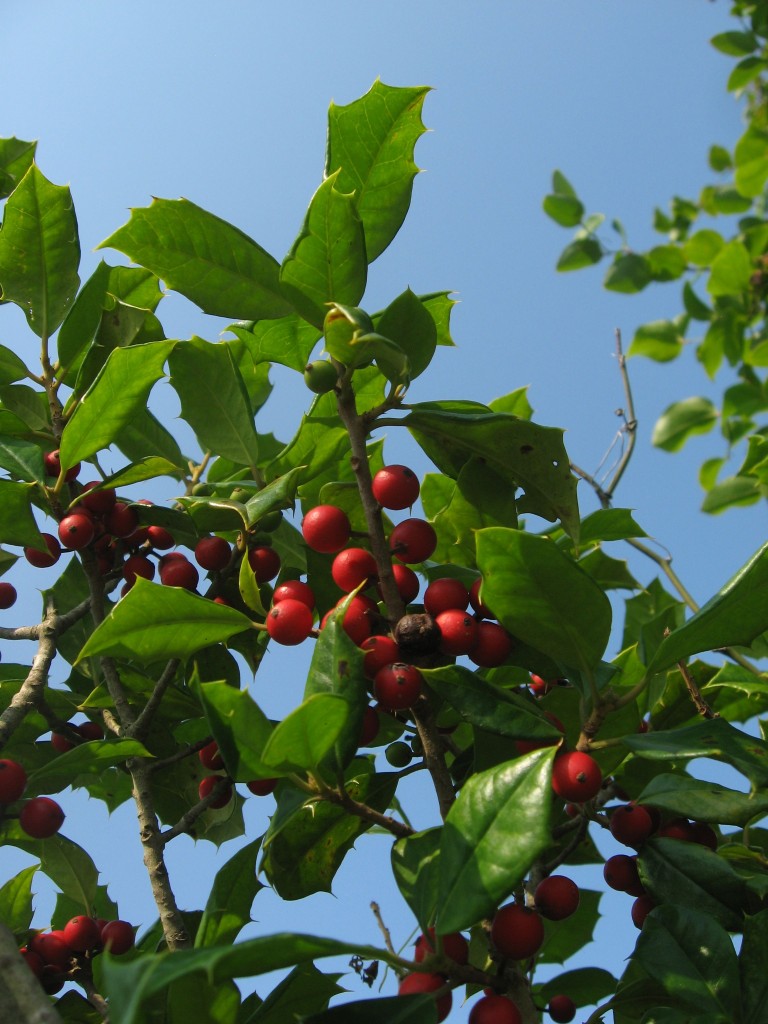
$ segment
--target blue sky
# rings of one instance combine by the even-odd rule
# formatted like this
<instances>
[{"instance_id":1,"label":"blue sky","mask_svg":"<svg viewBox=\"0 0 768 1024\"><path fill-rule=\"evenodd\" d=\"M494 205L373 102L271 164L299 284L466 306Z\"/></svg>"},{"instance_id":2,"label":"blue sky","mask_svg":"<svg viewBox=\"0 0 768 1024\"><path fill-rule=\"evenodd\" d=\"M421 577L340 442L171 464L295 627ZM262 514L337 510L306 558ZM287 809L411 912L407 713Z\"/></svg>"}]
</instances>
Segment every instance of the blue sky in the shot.
<instances>
[{"instance_id":1,"label":"blue sky","mask_svg":"<svg viewBox=\"0 0 768 1024\"><path fill-rule=\"evenodd\" d=\"M401 234L371 269L365 305L378 310L409 285L417 294L452 288L460 301L452 320L457 349L442 350L411 392L412 400L457 397L486 401L528 383L538 422L566 428L568 454L585 469L595 469L615 435L623 395L613 352L615 327L629 340L638 324L679 312L679 286L658 286L632 300L600 290L601 270L557 276L553 265L570 235L545 218L540 205L555 167L567 174L588 207L622 219L633 245L641 249L660 240L651 230L651 211L674 195L695 195L709 176L705 157L712 142L730 146L741 131L738 104L723 88L731 63L707 44L712 34L732 27L725 0L617 0L605 2L415 2L309 4L298 0L193 2L5 0L0 135L39 139L38 162L50 180L71 185L80 225L84 279L102 256L119 263L118 255L91 250L153 196L185 197L239 226L280 259L290 246L322 173L328 102L348 103L367 91L376 77L391 85L432 85L423 113L429 132L419 141L412 208ZM639 423L637 451L617 497L673 555L679 573L698 600L706 600L757 548L766 534L764 506L707 518L699 512L698 463L717 448L714 438L695 439L680 456L650 448L652 423L670 402L694 393L716 397L720 388L706 383L690 352L671 367L633 359L630 368ZM387 885L387 839L362 840L338 877L337 894L285 906L265 890L256 898L254 934L280 929L320 930L379 941L367 904L377 898L401 942L411 929L401 900ZM86 841L127 918L148 924L154 915L126 808L110 819L73 797L65 834ZM200 905L208 890L201 878L214 862L208 846L182 839L171 850L171 871L179 869L181 904ZM307 402L303 384L278 368L266 428L287 439ZM216 336L227 325L175 297L161 304L159 314L169 337ZM617 972L634 939L626 905L617 911L621 925L602 925L598 946L584 958ZM300 693L301 655L279 652L280 666L259 676L267 711L280 713L296 694L276 691L294 664ZM0 342L32 353L37 348L20 317L3 307ZM410 441L391 438L391 459L429 469ZM270 798L248 808L249 837L265 827ZM177 411L159 391L155 406L170 416ZM584 513L597 506L587 490L580 489ZM633 571L647 581L653 567L632 562ZM37 616L36 594L17 613ZM465 1020L466 1011L455 1009L451 1021ZM41 923L50 904L40 898Z\"/></svg>"}]
</instances>

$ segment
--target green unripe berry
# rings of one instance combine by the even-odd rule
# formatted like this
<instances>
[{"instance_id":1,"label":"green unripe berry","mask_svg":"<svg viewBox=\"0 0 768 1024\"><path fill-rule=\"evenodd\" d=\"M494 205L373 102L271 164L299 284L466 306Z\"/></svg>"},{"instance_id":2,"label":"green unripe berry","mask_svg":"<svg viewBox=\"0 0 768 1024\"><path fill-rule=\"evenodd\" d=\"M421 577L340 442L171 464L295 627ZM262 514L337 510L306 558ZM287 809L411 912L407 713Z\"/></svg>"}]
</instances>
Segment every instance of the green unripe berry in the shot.
<instances>
[{"instance_id":1,"label":"green unripe berry","mask_svg":"<svg viewBox=\"0 0 768 1024\"><path fill-rule=\"evenodd\" d=\"M283 511L276 509L267 513L259 519L258 524L259 530L271 533L279 527L283 519Z\"/></svg>"},{"instance_id":2,"label":"green unripe berry","mask_svg":"<svg viewBox=\"0 0 768 1024\"><path fill-rule=\"evenodd\" d=\"M413 760L413 753L411 747L405 742L398 741L391 744L385 749L385 756L390 765L397 768L402 768L407 766Z\"/></svg>"},{"instance_id":3,"label":"green unripe berry","mask_svg":"<svg viewBox=\"0 0 768 1024\"><path fill-rule=\"evenodd\" d=\"M307 365L304 371L304 378L306 386L313 392L317 394L323 394L333 390L337 383L338 377L336 369L331 362L324 360L315 360Z\"/></svg>"},{"instance_id":4,"label":"green unripe berry","mask_svg":"<svg viewBox=\"0 0 768 1024\"><path fill-rule=\"evenodd\" d=\"M251 492L246 489L241 487L237 487L231 492L229 500L245 503L253 496Z\"/></svg>"}]
</instances>

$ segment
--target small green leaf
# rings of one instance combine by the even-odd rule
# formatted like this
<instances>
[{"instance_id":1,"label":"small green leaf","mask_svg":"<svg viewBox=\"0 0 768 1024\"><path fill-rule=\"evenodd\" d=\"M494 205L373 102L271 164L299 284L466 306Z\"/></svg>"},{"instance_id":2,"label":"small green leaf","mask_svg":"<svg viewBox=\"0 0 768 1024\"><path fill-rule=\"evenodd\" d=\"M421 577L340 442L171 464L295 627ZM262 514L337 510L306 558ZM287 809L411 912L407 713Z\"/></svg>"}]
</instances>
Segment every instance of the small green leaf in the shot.
<instances>
[{"instance_id":1,"label":"small green leaf","mask_svg":"<svg viewBox=\"0 0 768 1024\"><path fill-rule=\"evenodd\" d=\"M422 300L408 288L374 320L377 332L393 340L407 356L410 379L416 378L427 368L434 354L437 343L437 329L436 324Z\"/></svg>"},{"instance_id":2,"label":"small green leaf","mask_svg":"<svg viewBox=\"0 0 768 1024\"><path fill-rule=\"evenodd\" d=\"M667 408L655 424L652 436L652 442L655 446L671 452L680 450L688 439L692 436L709 432L717 421L718 415L717 410L709 399L702 397L690 397L677 402Z\"/></svg>"},{"instance_id":3,"label":"small green leaf","mask_svg":"<svg viewBox=\"0 0 768 1024\"><path fill-rule=\"evenodd\" d=\"M40 870L63 892L80 905L82 913L90 914L97 896L98 886L98 871L89 854L80 846L59 833L42 840L30 839L15 822L4 834L4 841L25 851L40 860Z\"/></svg>"},{"instance_id":4,"label":"small green leaf","mask_svg":"<svg viewBox=\"0 0 768 1024\"><path fill-rule=\"evenodd\" d=\"M541 986L540 994L544 1001L548 1001L552 996L566 992L578 1006L597 1005L616 991L618 980L609 972L599 967L586 967L564 972Z\"/></svg>"},{"instance_id":5,"label":"small green leaf","mask_svg":"<svg viewBox=\"0 0 768 1024\"><path fill-rule=\"evenodd\" d=\"M737 143L734 152L734 159L736 167L734 179L738 191L744 196L757 197L762 193L768 176L768 132L752 123Z\"/></svg>"},{"instance_id":6,"label":"small green leaf","mask_svg":"<svg viewBox=\"0 0 768 1024\"><path fill-rule=\"evenodd\" d=\"M22 308L30 327L38 337L49 337L59 327L77 291L79 283L78 269L80 254L76 217L69 188L65 186L54 186L33 163L6 201L0 240L0 290L3 300L13 302Z\"/></svg>"},{"instance_id":7,"label":"small green leaf","mask_svg":"<svg viewBox=\"0 0 768 1024\"><path fill-rule=\"evenodd\" d=\"M574 227L580 224L584 211L583 205L575 196L562 194L550 194L545 197L542 204L544 211L550 218L563 227Z\"/></svg>"},{"instance_id":8,"label":"small green leaf","mask_svg":"<svg viewBox=\"0 0 768 1024\"><path fill-rule=\"evenodd\" d=\"M703 511L709 514L719 514L729 508L737 506L746 506L754 504L763 496L758 481L751 477L736 475L725 479L712 485L704 499L701 507Z\"/></svg>"},{"instance_id":9,"label":"small green leaf","mask_svg":"<svg viewBox=\"0 0 768 1024\"><path fill-rule=\"evenodd\" d=\"M682 276L686 269L686 259L680 246L671 244L653 247L647 254L647 259L653 281L667 282L675 280Z\"/></svg>"},{"instance_id":10,"label":"small green leaf","mask_svg":"<svg viewBox=\"0 0 768 1024\"><path fill-rule=\"evenodd\" d=\"M737 31L727 31L713 36L710 41L714 48L725 54L733 56L745 56L752 53L759 45L756 37L753 32Z\"/></svg>"},{"instance_id":11,"label":"small green leaf","mask_svg":"<svg viewBox=\"0 0 768 1024\"><path fill-rule=\"evenodd\" d=\"M294 771L315 771L333 748L345 727L349 714L349 705L343 697L332 693L317 693L308 697L276 726L262 752L261 757L267 767L275 769L275 773Z\"/></svg>"},{"instance_id":12,"label":"small green leaf","mask_svg":"<svg viewBox=\"0 0 768 1024\"><path fill-rule=\"evenodd\" d=\"M566 666L589 671L598 665L607 645L611 627L611 606L605 594L581 568L549 539L520 531L492 528L479 531L477 535L477 562L483 577L482 596L502 624L515 636Z\"/></svg>"},{"instance_id":13,"label":"small green leaf","mask_svg":"<svg viewBox=\"0 0 768 1024\"><path fill-rule=\"evenodd\" d=\"M9 196L18 183L33 164L37 145L37 141L29 142L12 137L0 139L0 200Z\"/></svg>"},{"instance_id":14,"label":"small green leaf","mask_svg":"<svg viewBox=\"0 0 768 1024\"><path fill-rule=\"evenodd\" d=\"M211 644L225 640L239 632L252 628L250 620L236 609L217 604L181 588L167 587L138 578L133 587L96 629L81 651L77 661L99 654L133 658L144 664L175 657L184 658Z\"/></svg>"},{"instance_id":15,"label":"small green leaf","mask_svg":"<svg viewBox=\"0 0 768 1024\"><path fill-rule=\"evenodd\" d=\"M355 306L364 294L367 277L367 264L363 226L357 207L355 194L344 194L335 187L341 173L337 171L325 179L312 198L302 227L280 269L280 285L282 292L304 319L322 331L328 303L333 302Z\"/></svg>"},{"instance_id":16,"label":"small green leaf","mask_svg":"<svg viewBox=\"0 0 768 1024\"><path fill-rule=\"evenodd\" d=\"M653 659L648 671L659 671L693 654L730 646L748 646L755 638L768 629L768 542L735 574L730 581L685 623L665 638Z\"/></svg>"},{"instance_id":17,"label":"small green leaf","mask_svg":"<svg viewBox=\"0 0 768 1024\"><path fill-rule=\"evenodd\" d=\"M318 340L319 331L296 314L292 314L276 319L231 324L228 329L238 337L246 346L256 364L263 362L276 362L298 371L303 372L310 355Z\"/></svg>"},{"instance_id":18,"label":"small green leaf","mask_svg":"<svg viewBox=\"0 0 768 1024\"><path fill-rule=\"evenodd\" d=\"M580 887L579 904L575 912L568 917L569 925L565 929L554 924L546 924L544 943L537 958L540 963L548 963L563 964L591 942L600 919L599 906L604 893Z\"/></svg>"},{"instance_id":19,"label":"small green leaf","mask_svg":"<svg viewBox=\"0 0 768 1024\"><path fill-rule=\"evenodd\" d=\"M45 543L34 520L31 509L31 497L36 485L0 480L0 543L14 545L30 546L39 550L45 550Z\"/></svg>"},{"instance_id":20,"label":"small green leaf","mask_svg":"<svg viewBox=\"0 0 768 1024\"><path fill-rule=\"evenodd\" d=\"M44 483L46 475L44 467L42 452L39 445L11 437L0 436L0 468L5 469L11 476L23 481Z\"/></svg>"},{"instance_id":21,"label":"small green leaf","mask_svg":"<svg viewBox=\"0 0 768 1024\"><path fill-rule=\"evenodd\" d=\"M25 379L28 375L29 371L25 364L13 350L4 346L0 345L0 385L10 384Z\"/></svg>"},{"instance_id":22,"label":"small green leaf","mask_svg":"<svg viewBox=\"0 0 768 1024\"><path fill-rule=\"evenodd\" d=\"M440 846L440 889L437 932L443 934L463 929L490 915L521 881L535 859L550 844L549 815L553 750L541 750L474 775L463 785L458 798L447 815Z\"/></svg>"},{"instance_id":23,"label":"small green leaf","mask_svg":"<svg viewBox=\"0 0 768 1024\"><path fill-rule=\"evenodd\" d=\"M711 270L707 286L709 294L716 297L739 295L748 289L753 268L749 253L744 244L738 241L732 241L723 245L711 263Z\"/></svg>"},{"instance_id":24,"label":"small green leaf","mask_svg":"<svg viewBox=\"0 0 768 1024\"><path fill-rule=\"evenodd\" d=\"M253 1014L243 1021L238 1018L238 1024L293 1024L300 1019L303 1024L311 1013L317 1014L318 1007L325 1008L332 997L345 991L336 983L339 975L335 974L323 974L310 962L296 967L272 990ZM370 999L365 1005L372 1006Z\"/></svg>"},{"instance_id":25,"label":"small green leaf","mask_svg":"<svg viewBox=\"0 0 768 1024\"><path fill-rule=\"evenodd\" d=\"M392 848L391 855L392 870L400 892L415 916L423 932L426 933L432 924L438 904L439 882L439 864L440 846L442 830L438 828L432 828L397 840Z\"/></svg>"},{"instance_id":26,"label":"small green leaf","mask_svg":"<svg viewBox=\"0 0 768 1024\"><path fill-rule=\"evenodd\" d=\"M663 320L643 324L636 331L628 353L630 356L641 355L659 362L668 362L678 357L683 349L684 339L677 324L673 321Z\"/></svg>"},{"instance_id":27,"label":"small green leaf","mask_svg":"<svg viewBox=\"0 0 768 1024\"><path fill-rule=\"evenodd\" d=\"M556 269L561 272L576 270L598 263L603 255L603 250L596 238L590 236L576 239L563 250L556 264Z\"/></svg>"},{"instance_id":28,"label":"small green leaf","mask_svg":"<svg viewBox=\"0 0 768 1024\"><path fill-rule=\"evenodd\" d=\"M581 522L580 541L582 545L605 541L615 541L636 538L647 537L647 533L636 523L629 509L612 508L599 510L589 515Z\"/></svg>"},{"instance_id":29,"label":"small green leaf","mask_svg":"<svg viewBox=\"0 0 768 1024\"><path fill-rule=\"evenodd\" d=\"M105 741L93 741L81 744L51 760L30 774L28 782L28 795L32 796L52 792L57 792L65 788L77 776L89 774L98 775L111 766L120 765L132 756L150 757L151 755L142 744L135 740L125 739L117 739Z\"/></svg>"},{"instance_id":30,"label":"small green leaf","mask_svg":"<svg viewBox=\"0 0 768 1024\"><path fill-rule=\"evenodd\" d=\"M239 464L248 466L258 462L258 442L251 405L242 377L237 367L232 349L233 342L212 343L194 336L190 341L177 343L169 358L172 385L181 399L183 417L193 429L203 449L212 451Z\"/></svg>"},{"instance_id":31,"label":"small green leaf","mask_svg":"<svg viewBox=\"0 0 768 1024\"><path fill-rule=\"evenodd\" d=\"M139 462L150 455L163 458L169 463L181 468L174 474L180 480L188 469L188 464L182 453L176 440L173 436L148 409L137 408L130 422L122 426L114 440L116 446L131 462Z\"/></svg>"},{"instance_id":32,"label":"small green leaf","mask_svg":"<svg viewBox=\"0 0 768 1024\"><path fill-rule=\"evenodd\" d=\"M275 772L262 761L262 752L273 731L272 724L247 691L241 691L223 682L203 682L197 690L212 732L223 758L229 775L237 782L247 782L254 779L274 777L283 773Z\"/></svg>"},{"instance_id":33,"label":"small green leaf","mask_svg":"<svg viewBox=\"0 0 768 1024\"><path fill-rule=\"evenodd\" d=\"M759 57L751 56L747 56L736 65L730 75L727 82L727 87L728 91L739 92L762 75L768 65L766 61Z\"/></svg>"},{"instance_id":34,"label":"small green leaf","mask_svg":"<svg viewBox=\"0 0 768 1024\"><path fill-rule=\"evenodd\" d=\"M38 864L23 869L0 888L0 919L12 933L18 936L30 929L34 913L32 903L33 896L31 888L34 876L38 869Z\"/></svg>"},{"instance_id":35,"label":"small green leaf","mask_svg":"<svg viewBox=\"0 0 768 1024\"><path fill-rule=\"evenodd\" d=\"M700 267L709 267L723 248L725 243L721 234L711 229L701 229L693 234L684 242L683 251L685 258L688 262Z\"/></svg>"},{"instance_id":36,"label":"small green leaf","mask_svg":"<svg viewBox=\"0 0 768 1024\"><path fill-rule=\"evenodd\" d=\"M170 288L183 294L207 313L231 318L270 319L287 315L291 310L279 289L279 267L275 259L242 231L185 199L176 200L154 199L150 207L132 209L130 220L97 247L112 247L122 252L166 282Z\"/></svg>"},{"instance_id":37,"label":"small green leaf","mask_svg":"<svg viewBox=\"0 0 768 1024\"><path fill-rule=\"evenodd\" d=\"M239 850L217 871L206 906L195 936L195 948L210 947L234 942L243 927L251 921L250 910L255 896L263 886L256 876L256 864L261 841L260 837Z\"/></svg>"},{"instance_id":38,"label":"small green leaf","mask_svg":"<svg viewBox=\"0 0 768 1024\"><path fill-rule=\"evenodd\" d=\"M603 283L605 289L625 294L632 294L643 290L652 280L651 267L647 258L635 253L619 253L606 273Z\"/></svg>"},{"instance_id":39,"label":"small green leaf","mask_svg":"<svg viewBox=\"0 0 768 1024\"><path fill-rule=\"evenodd\" d=\"M716 783L697 780L685 775L664 773L656 776L647 784L637 799L638 803L645 804L698 821L733 825L743 828L751 821L768 813L768 795L759 792L743 793L726 788Z\"/></svg>"},{"instance_id":40,"label":"small green leaf","mask_svg":"<svg viewBox=\"0 0 768 1024\"><path fill-rule=\"evenodd\" d=\"M419 171L412 158L416 143L425 130L420 114L429 87L390 87L377 79L367 94L345 106L330 105L328 116L328 136L325 174L327 179L338 171L337 188L355 194L357 208L365 231L365 247L368 262L373 262L388 246L399 230L410 204L414 177Z\"/></svg>"}]
</instances>

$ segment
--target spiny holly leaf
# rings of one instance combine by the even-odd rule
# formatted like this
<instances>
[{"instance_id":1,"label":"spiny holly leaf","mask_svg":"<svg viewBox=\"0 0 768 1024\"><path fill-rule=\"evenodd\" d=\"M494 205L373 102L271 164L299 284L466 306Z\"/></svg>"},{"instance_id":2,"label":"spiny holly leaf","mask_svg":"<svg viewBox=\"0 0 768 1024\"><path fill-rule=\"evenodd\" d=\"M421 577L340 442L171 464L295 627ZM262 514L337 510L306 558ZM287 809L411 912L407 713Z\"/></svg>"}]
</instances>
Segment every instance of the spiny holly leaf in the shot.
<instances>
[{"instance_id":1,"label":"spiny holly leaf","mask_svg":"<svg viewBox=\"0 0 768 1024\"><path fill-rule=\"evenodd\" d=\"M392 339L405 353L408 359L410 379L416 378L427 368L434 354L437 343L437 327L433 318L423 301L410 290L406 289L374 321L378 333Z\"/></svg>"},{"instance_id":2,"label":"spiny holly leaf","mask_svg":"<svg viewBox=\"0 0 768 1024\"><path fill-rule=\"evenodd\" d=\"M232 351L232 342L211 343L195 336L189 341L177 344L169 359L171 375L170 383L176 391L182 404L182 415L192 428L204 450L210 450L239 464L249 466L258 462L258 442L250 400Z\"/></svg>"},{"instance_id":3,"label":"spiny holly leaf","mask_svg":"<svg viewBox=\"0 0 768 1024\"><path fill-rule=\"evenodd\" d=\"M349 715L349 704L341 696L331 693L317 693L308 697L279 723L271 734L261 754L264 764L275 772L306 771L315 771L336 744L346 725Z\"/></svg>"},{"instance_id":4,"label":"spiny holly leaf","mask_svg":"<svg viewBox=\"0 0 768 1024\"><path fill-rule=\"evenodd\" d=\"M111 766L123 764L129 757L138 756L147 757L151 756L144 746L136 740L126 739L117 739L106 741L93 741L80 744L48 762L29 775L27 795L31 796L63 790L76 777L84 774L99 775Z\"/></svg>"},{"instance_id":5,"label":"spiny holly leaf","mask_svg":"<svg viewBox=\"0 0 768 1024\"><path fill-rule=\"evenodd\" d=\"M45 550L45 543L32 515L30 498L34 485L0 480L0 542L7 544L27 545L39 550Z\"/></svg>"},{"instance_id":6,"label":"spiny holly leaf","mask_svg":"<svg viewBox=\"0 0 768 1024\"><path fill-rule=\"evenodd\" d=\"M236 609L217 604L179 587L167 587L138 578L134 585L93 633L81 651L77 661L99 654L133 658L145 665L167 658L184 658L205 647L223 640L252 627L250 620Z\"/></svg>"},{"instance_id":7,"label":"spiny holly leaf","mask_svg":"<svg viewBox=\"0 0 768 1024\"><path fill-rule=\"evenodd\" d=\"M14 189L33 163L37 145L36 141L29 142L12 137L0 139L0 199L6 198Z\"/></svg>"},{"instance_id":8,"label":"spiny holly leaf","mask_svg":"<svg viewBox=\"0 0 768 1024\"><path fill-rule=\"evenodd\" d=\"M758 636L768 630L768 542L734 575L726 585L683 625L674 631L662 641L648 667L649 674L661 671L692 654L730 646L747 646Z\"/></svg>"},{"instance_id":9,"label":"spiny holly leaf","mask_svg":"<svg viewBox=\"0 0 768 1024\"><path fill-rule=\"evenodd\" d=\"M60 445L60 462L64 471L111 444L124 426L130 423L136 410L145 410L151 388L163 374L163 367L176 342L165 341L114 349L90 388L80 400L64 429Z\"/></svg>"},{"instance_id":10,"label":"spiny holly leaf","mask_svg":"<svg viewBox=\"0 0 768 1024\"><path fill-rule=\"evenodd\" d=\"M413 912L423 932L426 933L431 925L438 905L439 883L439 861L442 830L437 827L396 840L391 852L391 862L394 876L403 897Z\"/></svg>"},{"instance_id":11,"label":"spiny holly leaf","mask_svg":"<svg viewBox=\"0 0 768 1024\"><path fill-rule=\"evenodd\" d=\"M367 277L367 264L363 229L354 195L341 193L336 187L339 173L334 173L323 182L311 200L303 225L280 270L280 285L283 293L303 318L321 331L329 303L334 302L355 306L364 293Z\"/></svg>"},{"instance_id":12,"label":"spiny holly leaf","mask_svg":"<svg viewBox=\"0 0 768 1024\"><path fill-rule=\"evenodd\" d=\"M45 472L42 453L39 445L11 437L0 436L0 468L4 469L13 477L20 480L41 483L45 482Z\"/></svg>"},{"instance_id":13,"label":"spiny holly leaf","mask_svg":"<svg viewBox=\"0 0 768 1024\"><path fill-rule=\"evenodd\" d=\"M551 521L560 520L565 530L577 541L579 524L576 484L563 443L561 430L541 426L505 413L497 413L477 403L435 402L414 405L403 421L419 444L440 470L455 479L466 462L473 456L483 459L507 484L524 489L525 494L517 500L520 511L528 511Z\"/></svg>"},{"instance_id":14,"label":"spiny holly leaf","mask_svg":"<svg viewBox=\"0 0 768 1024\"><path fill-rule=\"evenodd\" d=\"M338 171L337 188L355 193L357 208L365 230L365 244L368 262L373 262L388 246L401 226L410 204L414 178L419 169L412 159L415 144L426 129L421 121L421 111L428 87L402 88L390 87L377 80L367 94L345 106L331 105L329 109L326 178Z\"/></svg>"},{"instance_id":15,"label":"spiny holly leaf","mask_svg":"<svg viewBox=\"0 0 768 1024\"><path fill-rule=\"evenodd\" d=\"M22 308L30 327L38 337L49 337L60 325L79 286L78 268L80 255L76 217L69 188L65 186L54 186L33 163L7 200L0 237L0 291L4 300L14 302Z\"/></svg>"},{"instance_id":16,"label":"spiny holly leaf","mask_svg":"<svg viewBox=\"0 0 768 1024\"><path fill-rule=\"evenodd\" d=\"M233 942L244 926L250 922L250 909L256 895L263 886L256 877L256 864L261 842L261 836L239 850L218 870L201 920L197 930L194 943L196 948L209 947Z\"/></svg>"},{"instance_id":17,"label":"spiny holly leaf","mask_svg":"<svg viewBox=\"0 0 768 1024\"><path fill-rule=\"evenodd\" d=\"M241 1024L290 1024L299 1019L303 1022L309 1013L316 1013L319 1007L326 1007L333 996L347 991L337 984L339 974L323 974L311 963L305 963L297 966L272 990L255 1012Z\"/></svg>"},{"instance_id":18,"label":"spiny holly leaf","mask_svg":"<svg viewBox=\"0 0 768 1024\"><path fill-rule=\"evenodd\" d=\"M279 288L279 267L275 259L241 230L185 199L171 200L155 198L150 207L132 209L130 220L97 247L114 247L164 280L170 288L183 294L207 313L232 318L267 319L285 316L291 311Z\"/></svg>"},{"instance_id":19,"label":"spiny holly leaf","mask_svg":"<svg viewBox=\"0 0 768 1024\"><path fill-rule=\"evenodd\" d=\"M440 892L437 930L440 935L460 930L493 913L500 903L520 882L534 860L550 843L549 817L553 750L541 750L472 776L463 786L458 798L449 812L443 830L440 849Z\"/></svg>"},{"instance_id":20,"label":"spiny holly leaf","mask_svg":"<svg viewBox=\"0 0 768 1024\"><path fill-rule=\"evenodd\" d=\"M716 783L698 780L686 775L664 773L654 777L645 787L637 799L638 803L645 804L698 821L733 825L743 828L751 821L768 814L768 793L755 790L749 793L744 793L724 787Z\"/></svg>"},{"instance_id":21,"label":"spiny holly leaf","mask_svg":"<svg viewBox=\"0 0 768 1024\"><path fill-rule=\"evenodd\" d=\"M198 692L213 735L217 743L229 775L237 782L245 782L258 778L268 778L281 773L274 771L262 761L262 752L273 731L273 725L246 690L241 691L223 682L205 682L198 687Z\"/></svg>"},{"instance_id":22,"label":"spiny holly leaf","mask_svg":"<svg viewBox=\"0 0 768 1024\"><path fill-rule=\"evenodd\" d=\"M521 531L490 527L477 533L477 563L483 577L481 596L501 622L512 634L565 665L590 672L598 665L608 642L611 626L611 606L603 591L581 568L549 539Z\"/></svg>"},{"instance_id":23,"label":"spiny holly leaf","mask_svg":"<svg viewBox=\"0 0 768 1024\"><path fill-rule=\"evenodd\" d=\"M79 902L82 913L89 914L97 894L99 873L89 854L80 846L59 833L42 840L31 839L23 833L19 825L15 822L5 828L2 840L25 851L40 860L40 869L60 890Z\"/></svg>"},{"instance_id":24,"label":"spiny holly leaf","mask_svg":"<svg viewBox=\"0 0 768 1024\"><path fill-rule=\"evenodd\" d=\"M14 934L19 935L29 929L33 918L32 893L31 887L33 878L39 867L35 864L23 869L0 888L0 919Z\"/></svg>"},{"instance_id":25,"label":"spiny holly leaf","mask_svg":"<svg viewBox=\"0 0 768 1024\"><path fill-rule=\"evenodd\" d=\"M255 363L268 362L276 362L303 373L310 355L318 340L319 331L293 312L287 316L277 319L237 323L230 326L228 330L235 334L247 347Z\"/></svg>"}]
</instances>

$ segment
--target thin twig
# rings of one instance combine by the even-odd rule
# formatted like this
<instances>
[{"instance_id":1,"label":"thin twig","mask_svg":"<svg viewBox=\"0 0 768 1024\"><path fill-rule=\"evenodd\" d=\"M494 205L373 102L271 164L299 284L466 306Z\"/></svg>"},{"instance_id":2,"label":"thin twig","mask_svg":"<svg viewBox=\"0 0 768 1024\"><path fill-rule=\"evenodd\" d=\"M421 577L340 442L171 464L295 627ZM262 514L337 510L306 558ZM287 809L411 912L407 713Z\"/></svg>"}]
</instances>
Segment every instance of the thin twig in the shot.
<instances>
[{"instance_id":1,"label":"thin twig","mask_svg":"<svg viewBox=\"0 0 768 1024\"><path fill-rule=\"evenodd\" d=\"M176 824L160 832L160 839L164 845L181 834L188 834L192 826L207 809L221 796L232 787L231 779L223 775L211 791L188 810L179 820Z\"/></svg>"},{"instance_id":2,"label":"thin twig","mask_svg":"<svg viewBox=\"0 0 768 1024\"><path fill-rule=\"evenodd\" d=\"M159 706L166 691L173 681L180 664L180 659L170 659L160 677L157 681L144 707L128 730L128 734L132 737L140 740L144 739L151 726L153 717Z\"/></svg>"},{"instance_id":3,"label":"thin twig","mask_svg":"<svg viewBox=\"0 0 768 1024\"><path fill-rule=\"evenodd\" d=\"M397 957L398 955L392 943L391 934L384 922L381 913L379 904L372 900L370 906L383 937L386 948L393 956Z\"/></svg>"},{"instance_id":4,"label":"thin twig","mask_svg":"<svg viewBox=\"0 0 768 1024\"><path fill-rule=\"evenodd\" d=\"M719 713L714 712L703 697L699 688L688 667L684 661L678 661L678 666L691 699L700 715L707 719L720 718Z\"/></svg>"},{"instance_id":5,"label":"thin twig","mask_svg":"<svg viewBox=\"0 0 768 1024\"><path fill-rule=\"evenodd\" d=\"M48 677L49 670L56 653L56 612L53 602L49 599L43 621L35 628L38 635L38 647L29 672L22 685L0 717L0 749L4 746L29 712L35 707L42 696Z\"/></svg>"}]
</instances>

